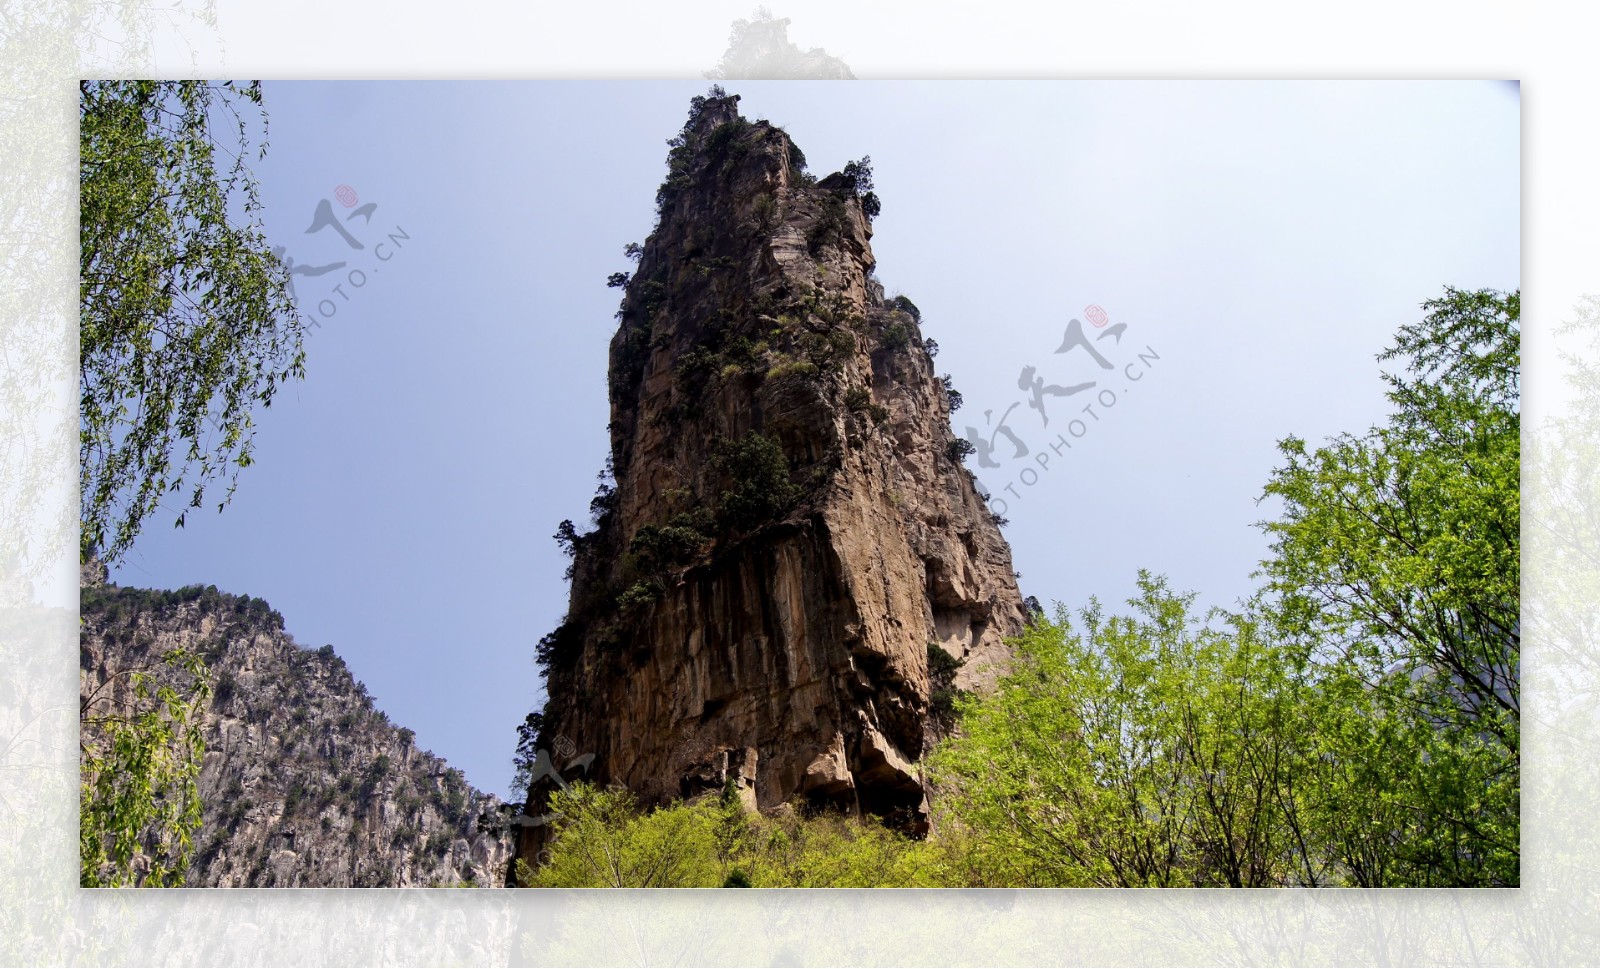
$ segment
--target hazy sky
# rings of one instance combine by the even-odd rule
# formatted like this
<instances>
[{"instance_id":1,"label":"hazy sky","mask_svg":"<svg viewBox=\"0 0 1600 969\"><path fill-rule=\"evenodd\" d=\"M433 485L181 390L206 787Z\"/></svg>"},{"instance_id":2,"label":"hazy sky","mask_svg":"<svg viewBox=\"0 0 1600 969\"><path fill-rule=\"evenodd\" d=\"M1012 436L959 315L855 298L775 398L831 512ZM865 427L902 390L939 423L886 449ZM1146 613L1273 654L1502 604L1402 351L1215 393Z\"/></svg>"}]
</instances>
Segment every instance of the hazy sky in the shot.
<instances>
[{"instance_id":1,"label":"hazy sky","mask_svg":"<svg viewBox=\"0 0 1600 969\"><path fill-rule=\"evenodd\" d=\"M988 437L1002 417L1028 454L995 435L994 470L967 462L1002 501L1023 593L1076 606L1092 595L1120 603L1144 566L1222 606L1246 594L1265 543L1253 524L1272 510L1255 504L1285 435L1317 440L1377 422L1385 409L1375 354L1443 288L1519 287L1519 101L1515 86L1477 82L728 82L746 115L784 125L820 176L870 153L883 206L873 241L880 281L915 300L965 403L953 423ZM483 788L505 795L516 724L540 702L532 647L565 612L564 562L550 537L563 517L582 522L607 448L606 352L619 292L604 286L607 274L631 269L621 246L649 234L667 146L705 82L267 83L270 152L259 164L269 237L301 267L345 266L295 281L302 309L313 320L307 379L260 416L256 456L228 510L169 526L176 509L153 521L114 578L124 585L174 587L197 582L269 600L302 646L334 645L390 715ZM1071 396L1043 396L1043 416L1017 384L1024 366L1047 388L1097 384ZM1073 317L1112 368L1104 370L1082 349L1056 354ZM360 250L315 217L321 201ZM1089 306L1104 308L1107 326L1093 327Z\"/></svg>"}]
</instances>

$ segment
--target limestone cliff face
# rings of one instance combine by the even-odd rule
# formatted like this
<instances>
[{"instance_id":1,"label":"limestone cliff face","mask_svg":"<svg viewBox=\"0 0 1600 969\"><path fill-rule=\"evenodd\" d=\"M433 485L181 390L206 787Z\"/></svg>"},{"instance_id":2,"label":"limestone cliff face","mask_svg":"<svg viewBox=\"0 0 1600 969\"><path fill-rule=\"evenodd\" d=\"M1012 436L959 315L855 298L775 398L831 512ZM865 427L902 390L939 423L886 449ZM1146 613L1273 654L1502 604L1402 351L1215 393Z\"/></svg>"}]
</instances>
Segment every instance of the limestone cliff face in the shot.
<instances>
[{"instance_id":1,"label":"limestone cliff face","mask_svg":"<svg viewBox=\"0 0 1600 969\"><path fill-rule=\"evenodd\" d=\"M162 656L180 647L205 659L214 691L203 713L205 750L199 782L202 812L186 879L189 887L355 887L503 885L511 847L509 836L479 829L479 816L497 814L498 800L473 789L458 770L415 746L413 733L390 723L331 647L307 651L284 632L282 618L261 600L195 587L168 592L105 585L103 569L93 562L83 573L80 683L83 700L93 716L128 708L129 671L148 667L163 676Z\"/></svg>"},{"instance_id":2,"label":"limestone cliff face","mask_svg":"<svg viewBox=\"0 0 1600 969\"><path fill-rule=\"evenodd\" d=\"M930 647L963 662L955 686L982 687L1008 658L1003 638L1021 632L1025 618L1007 546L965 468L949 424L949 400L909 300L885 300L869 243L875 200L850 170L816 181L804 173L801 152L780 128L741 119L735 96L697 100L660 194L661 217L628 281L610 356L613 487L596 498L596 530L566 537L575 554L569 619L540 646L549 682L541 746L595 754L590 776L627 785L649 804L736 782L750 806L768 810L797 798L884 817L913 831L925 826L926 802L917 762L938 728L931 714ZM534 855L538 833L523 837L522 856Z\"/></svg>"}]
</instances>

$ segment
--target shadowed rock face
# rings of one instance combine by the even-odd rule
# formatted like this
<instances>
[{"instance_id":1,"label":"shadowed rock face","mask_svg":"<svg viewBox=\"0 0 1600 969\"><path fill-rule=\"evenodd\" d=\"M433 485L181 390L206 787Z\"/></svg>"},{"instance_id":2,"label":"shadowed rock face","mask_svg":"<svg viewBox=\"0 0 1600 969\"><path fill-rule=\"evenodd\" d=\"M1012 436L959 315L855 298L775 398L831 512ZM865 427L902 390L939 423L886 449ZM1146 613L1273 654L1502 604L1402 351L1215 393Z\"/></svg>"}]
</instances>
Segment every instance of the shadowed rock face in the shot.
<instances>
[{"instance_id":1,"label":"shadowed rock face","mask_svg":"<svg viewBox=\"0 0 1600 969\"><path fill-rule=\"evenodd\" d=\"M802 174L799 151L780 128L740 118L734 96L699 103L671 157L657 226L625 291L610 357L614 493L599 498L597 529L577 538L568 621L542 645L550 691L541 745L595 753L591 778L625 784L649 804L736 784L749 805L768 810L797 798L881 816L911 831L925 830L927 811L917 763L937 729L930 715L929 644L963 661L955 685L973 690L991 683L1025 617L1007 546L955 451L945 395L910 303L887 301L872 274L871 227L852 179L836 174L817 182ZM540 835L524 835L521 855L532 862ZM530 808L544 796L536 782Z\"/></svg>"}]
</instances>

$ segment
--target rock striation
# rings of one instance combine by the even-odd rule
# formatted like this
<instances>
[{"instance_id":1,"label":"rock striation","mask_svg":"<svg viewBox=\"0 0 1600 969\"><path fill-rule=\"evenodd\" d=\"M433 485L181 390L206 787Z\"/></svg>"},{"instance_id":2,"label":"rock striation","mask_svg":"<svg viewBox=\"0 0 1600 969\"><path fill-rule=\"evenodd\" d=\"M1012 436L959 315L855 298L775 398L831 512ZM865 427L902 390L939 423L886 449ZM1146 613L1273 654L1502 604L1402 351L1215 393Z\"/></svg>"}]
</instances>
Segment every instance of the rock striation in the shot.
<instances>
[{"instance_id":1,"label":"rock striation","mask_svg":"<svg viewBox=\"0 0 1600 969\"><path fill-rule=\"evenodd\" d=\"M975 689L992 681L1026 619L1007 545L962 461L965 450L949 428L951 394L933 368L934 342L922 336L918 308L904 297L888 299L874 275L871 220L879 208L868 166L853 164L819 181L806 173L803 153L780 128L740 116L737 95L697 98L669 157L669 175L658 196L659 218L631 277L612 277L625 291L610 349L611 460L586 534L565 522L557 538L574 555L567 620L539 645L548 695L538 746L594 756L587 773L602 783L623 783L649 804L735 785L749 805L767 811L796 800L878 816L909 831L926 830L928 804L917 762L944 722L934 711L941 688ZM518 854L535 863L542 831L525 828ZM531 789L527 811L537 816L547 779ZM938 683L940 670L954 670L954 683Z\"/></svg>"},{"instance_id":2,"label":"rock striation","mask_svg":"<svg viewBox=\"0 0 1600 969\"><path fill-rule=\"evenodd\" d=\"M331 647L305 650L284 632L282 617L261 600L197 586L168 592L107 585L103 568L93 561L82 571L79 687L88 717L129 708L129 670L149 669L163 676L162 658L178 648L200 656L208 667L213 692L203 711L204 756L199 781L203 823L194 835L186 884L191 887L368 887L498 885L504 883L512 839L479 826L480 815L498 816L499 799L478 792L440 758L416 747L412 731L391 724Z\"/></svg>"}]
</instances>

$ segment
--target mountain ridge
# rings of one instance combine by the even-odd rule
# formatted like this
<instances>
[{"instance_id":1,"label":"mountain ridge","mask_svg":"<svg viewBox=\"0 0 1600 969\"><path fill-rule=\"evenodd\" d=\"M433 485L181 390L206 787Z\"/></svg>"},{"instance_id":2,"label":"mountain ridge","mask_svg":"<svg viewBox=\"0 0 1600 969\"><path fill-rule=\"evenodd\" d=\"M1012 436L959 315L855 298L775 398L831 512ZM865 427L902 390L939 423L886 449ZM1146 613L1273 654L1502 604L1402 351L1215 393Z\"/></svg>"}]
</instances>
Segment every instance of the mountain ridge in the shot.
<instances>
[{"instance_id":1,"label":"mountain ridge","mask_svg":"<svg viewBox=\"0 0 1600 969\"><path fill-rule=\"evenodd\" d=\"M440 757L416 747L414 732L390 722L330 645L314 650L300 646L284 629L283 617L262 600L195 585L167 592L110 584L103 566L91 560L80 574L80 699L102 710L127 710L133 701L126 671L150 667L156 676L171 676L161 661L176 648L200 655L207 665L212 692L200 713L205 747L199 778L202 818L193 838L185 884L192 887L377 887L495 885L503 883L510 842L479 819L499 814L500 799L475 789ZM85 742L95 743L92 729L85 727Z\"/></svg>"}]
</instances>

